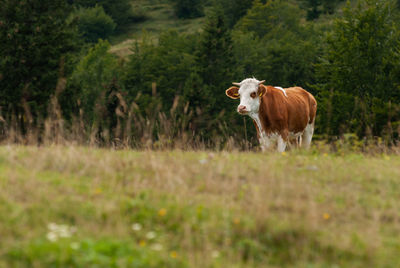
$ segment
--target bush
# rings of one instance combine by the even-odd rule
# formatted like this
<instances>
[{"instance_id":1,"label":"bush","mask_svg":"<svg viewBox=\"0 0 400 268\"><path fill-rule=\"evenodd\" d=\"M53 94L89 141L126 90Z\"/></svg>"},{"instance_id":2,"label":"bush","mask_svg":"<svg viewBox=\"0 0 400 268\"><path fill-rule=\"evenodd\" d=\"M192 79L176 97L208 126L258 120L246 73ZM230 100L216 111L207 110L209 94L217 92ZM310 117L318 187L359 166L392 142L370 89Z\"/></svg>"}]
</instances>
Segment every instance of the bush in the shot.
<instances>
[{"instance_id":1,"label":"bush","mask_svg":"<svg viewBox=\"0 0 400 268\"><path fill-rule=\"evenodd\" d=\"M87 42L97 42L98 39L105 39L111 35L116 28L116 24L110 16L106 14L102 6L97 6L90 8L85 8L81 7L76 10L71 16L76 19L78 24L78 28L81 33Z\"/></svg>"},{"instance_id":2,"label":"bush","mask_svg":"<svg viewBox=\"0 0 400 268\"><path fill-rule=\"evenodd\" d=\"M202 2L201 0L174 0L174 9L175 13L178 18L185 18L185 19L189 18L193 18L200 17L204 15L203 9Z\"/></svg>"},{"instance_id":3,"label":"bush","mask_svg":"<svg viewBox=\"0 0 400 268\"><path fill-rule=\"evenodd\" d=\"M119 1L111 0L73 0L72 2L75 6L86 7L84 8L94 7L98 5L104 8L105 13L109 15L117 24L119 26L124 24L128 22L128 20L134 16L132 9L130 0L117 0Z\"/></svg>"}]
</instances>

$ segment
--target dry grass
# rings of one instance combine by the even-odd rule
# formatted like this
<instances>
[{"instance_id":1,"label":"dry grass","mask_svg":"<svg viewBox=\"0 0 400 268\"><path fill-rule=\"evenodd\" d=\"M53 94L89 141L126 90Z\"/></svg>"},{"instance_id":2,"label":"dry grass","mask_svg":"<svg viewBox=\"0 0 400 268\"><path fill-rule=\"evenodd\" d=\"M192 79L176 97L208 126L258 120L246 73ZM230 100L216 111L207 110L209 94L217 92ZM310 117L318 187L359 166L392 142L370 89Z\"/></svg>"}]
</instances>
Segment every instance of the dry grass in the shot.
<instances>
[{"instance_id":1,"label":"dry grass","mask_svg":"<svg viewBox=\"0 0 400 268\"><path fill-rule=\"evenodd\" d=\"M1 221L0 264L5 267L95 267L158 267L162 266L177 267L324 267L336 265L340 267L394 267L400 265L399 251L400 244L396 236L400 230L399 201L400 157L396 155L367 156L362 154L347 153L342 156L318 152L294 152L282 154L266 154L246 152L166 151L115 151L69 146L36 147L4 146L0 148L0 215ZM77 231L70 237L51 242L46 237L49 231L47 225L52 222L76 227ZM141 228L135 231L130 227L136 222ZM149 238L148 232L155 232L156 238Z\"/></svg>"}]
</instances>

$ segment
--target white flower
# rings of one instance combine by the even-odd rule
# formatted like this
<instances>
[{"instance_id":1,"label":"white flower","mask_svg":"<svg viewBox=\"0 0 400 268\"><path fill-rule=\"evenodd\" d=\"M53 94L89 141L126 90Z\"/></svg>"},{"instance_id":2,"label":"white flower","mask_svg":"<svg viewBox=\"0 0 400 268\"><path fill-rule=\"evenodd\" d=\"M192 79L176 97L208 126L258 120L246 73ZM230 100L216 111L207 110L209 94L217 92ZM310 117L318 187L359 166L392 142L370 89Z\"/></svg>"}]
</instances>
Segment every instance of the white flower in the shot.
<instances>
[{"instance_id":1,"label":"white flower","mask_svg":"<svg viewBox=\"0 0 400 268\"><path fill-rule=\"evenodd\" d=\"M49 223L47 227L48 227L49 231L46 236L48 240L52 241L56 241L59 238L67 238L72 236L72 234L76 232L76 227L71 227L67 225L58 225L54 223Z\"/></svg>"},{"instance_id":2,"label":"white flower","mask_svg":"<svg viewBox=\"0 0 400 268\"><path fill-rule=\"evenodd\" d=\"M199 163L203 165L207 163L209 161L206 159L201 159L200 158Z\"/></svg>"},{"instance_id":3,"label":"white flower","mask_svg":"<svg viewBox=\"0 0 400 268\"><path fill-rule=\"evenodd\" d=\"M133 223L131 227L133 231L139 231L143 228L142 227L140 223Z\"/></svg>"},{"instance_id":4,"label":"white flower","mask_svg":"<svg viewBox=\"0 0 400 268\"><path fill-rule=\"evenodd\" d=\"M49 230L54 231L58 228L58 225L54 223L49 223L47 226Z\"/></svg>"},{"instance_id":5,"label":"white flower","mask_svg":"<svg viewBox=\"0 0 400 268\"><path fill-rule=\"evenodd\" d=\"M52 232L48 232L46 236L49 241L53 242L57 241L58 237L56 233Z\"/></svg>"},{"instance_id":6,"label":"white flower","mask_svg":"<svg viewBox=\"0 0 400 268\"><path fill-rule=\"evenodd\" d=\"M152 245L151 248L151 249L156 251L160 251L164 248L163 247L162 245L157 243L157 244Z\"/></svg>"},{"instance_id":7,"label":"white flower","mask_svg":"<svg viewBox=\"0 0 400 268\"><path fill-rule=\"evenodd\" d=\"M156 236L155 232L151 231L146 234L146 238L150 240L155 238Z\"/></svg>"},{"instance_id":8,"label":"white flower","mask_svg":"<svg viewBox=\"0 0 400 268\"><path fill-rule=\"evenodd\" d=\"M213 258L217 258L221 255L220 254L217 250L213 250L211 254L211 255Z\"/></svg>"}]
</instances>

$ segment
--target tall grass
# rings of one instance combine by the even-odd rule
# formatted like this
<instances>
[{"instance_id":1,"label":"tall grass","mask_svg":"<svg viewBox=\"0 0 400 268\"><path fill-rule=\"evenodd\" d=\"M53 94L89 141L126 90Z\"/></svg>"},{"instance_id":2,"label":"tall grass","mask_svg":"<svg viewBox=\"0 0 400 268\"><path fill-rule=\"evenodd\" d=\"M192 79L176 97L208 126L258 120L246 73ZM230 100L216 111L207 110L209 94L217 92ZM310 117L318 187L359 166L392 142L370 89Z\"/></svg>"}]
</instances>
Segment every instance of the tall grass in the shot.
<instances>
[{"instance_id":1,"label":"tall grass","mask_svg":"<svg viewBox=\"0 0 400 268\"><path fill-rule=\"evenodd\" d=\"M135 99L129 102L117 86L106 95L106 91L98 98L94 107L92 117L87 117L78 99L78 111L67 120L59 103L59 99L66 87L67 80L61 76L58 81L55 92L49 102L47 116L34 118L28 103L22 99L23 114L16 115L12 113L0 115L0 144L54 145L74 145L100 147L164 150L169 149L194 150L222 150L259 151L255 133L249 136L246 122L247 118L243 118L243 128L241 133L231 133L229 123L219 118L214 119L212 127L204 122L197 123L202 112L197 108L193 110L189 102L185 102L181 96L176 95L169 110L165 110L157 97L157 90L155 82L152 86L153 97L151 103L144 108L140 107L136 102L141 98L141 93L138 93ZM328 137L324 135L314 135L313 149L322 152L346 153L352 151L372 154L391 153L399 154L400 150L400 144L397 140L393 140L393 134L382 137L374 137L370 135L360 139L356 134L348 133L338 137ZM211 128L217 129L215 136L211 136L208 132ZM298 149L293 145L288 148L292 150Z\"/></svg>"}]
</instances>

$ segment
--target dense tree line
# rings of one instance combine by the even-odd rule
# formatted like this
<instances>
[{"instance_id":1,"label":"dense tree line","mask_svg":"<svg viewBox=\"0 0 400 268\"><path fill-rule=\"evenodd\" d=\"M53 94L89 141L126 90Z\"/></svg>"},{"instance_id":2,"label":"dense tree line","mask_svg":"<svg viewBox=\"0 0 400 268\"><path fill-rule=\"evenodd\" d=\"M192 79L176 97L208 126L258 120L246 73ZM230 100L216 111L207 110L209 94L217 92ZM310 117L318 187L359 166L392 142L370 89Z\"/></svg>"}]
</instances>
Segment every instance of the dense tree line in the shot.
<instances>
[{"instance_id":1,"label":"dense tree line","mask_svg":"<svg viewBox=\"0 0 400 268\"><path fill-rule=\"evenodd\" d=\"M316 133L329 138L348 132L355 133L361 137L385 135L390 138L397 138L400 119L399 9L396 1L374 1L366 0L349 2L301 0L283 1L276 0L234 1L217 0L213 1L174 1L177 16L183 18L206 16L202 31L194 34L182 34L172 29L162 34L156 42L146 36L132 46L133 53L126 59L120 59L109 52L110 44L104 40L117 28L131 18L130 1L66 1L52 1L51 6L36 0L25 1L3 0L0 15L0 103L2 116L8 120L13 116L19 119L21 127L26 127L27 113L32 118L46 118L47 108L61 78L66 78L66 86L58 96L63 115L68 122L79 116L87 128L95 126L98 131L106 129L111 134L129 114L145 118L155 111L167 114L180 108L183 113L175 115L174 120L187 120L186 131L208 140L218 136L243 138L246 134L243 130L243 124L248 125L247 131L254 132L250 119L245 120L235 113L236 103L227 98L224 93L231 83L253 76L269 84L282 87L301 86L313 93L319 102Z\"/></svg>"}]
</instances>

